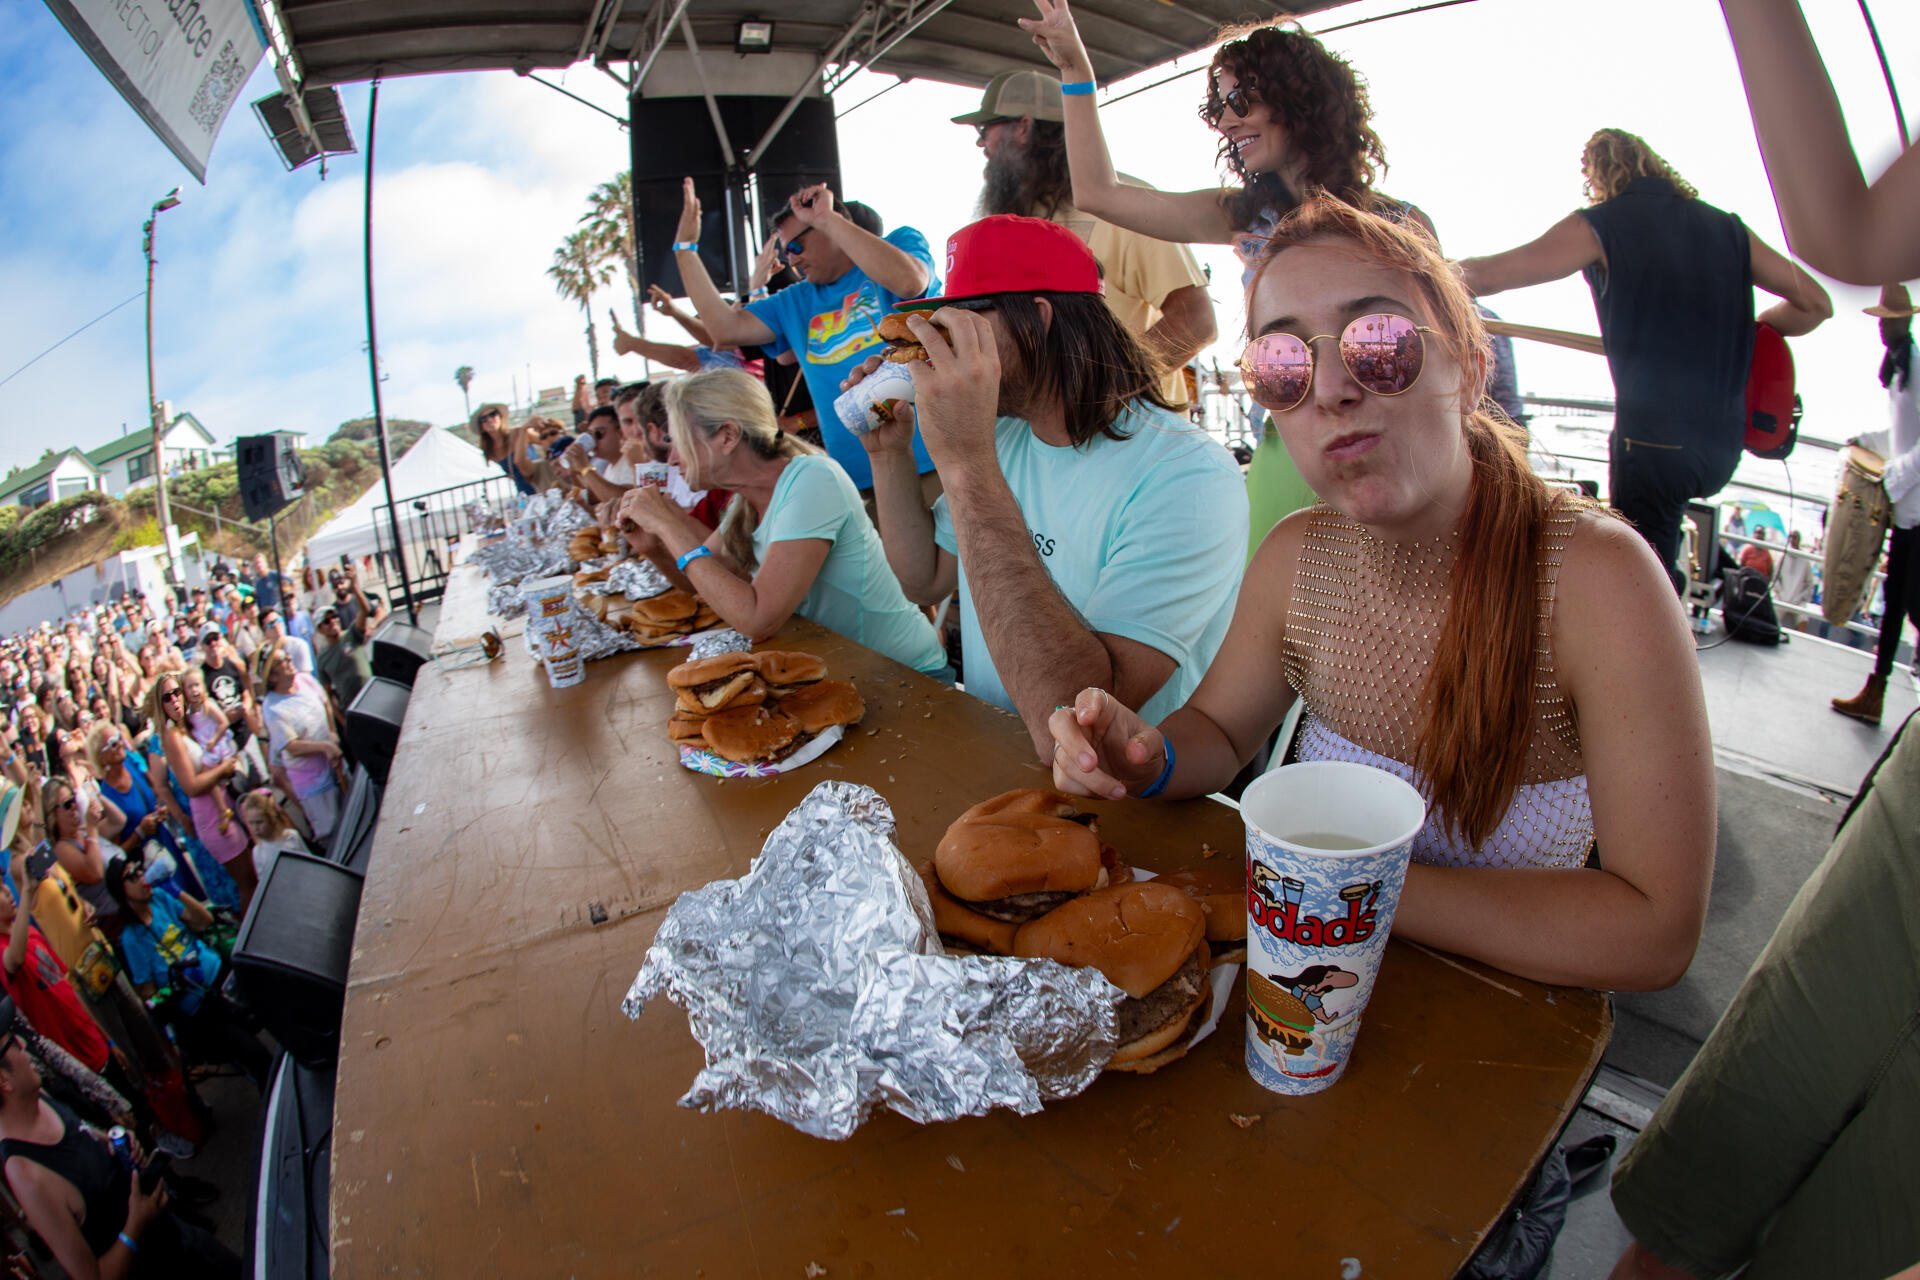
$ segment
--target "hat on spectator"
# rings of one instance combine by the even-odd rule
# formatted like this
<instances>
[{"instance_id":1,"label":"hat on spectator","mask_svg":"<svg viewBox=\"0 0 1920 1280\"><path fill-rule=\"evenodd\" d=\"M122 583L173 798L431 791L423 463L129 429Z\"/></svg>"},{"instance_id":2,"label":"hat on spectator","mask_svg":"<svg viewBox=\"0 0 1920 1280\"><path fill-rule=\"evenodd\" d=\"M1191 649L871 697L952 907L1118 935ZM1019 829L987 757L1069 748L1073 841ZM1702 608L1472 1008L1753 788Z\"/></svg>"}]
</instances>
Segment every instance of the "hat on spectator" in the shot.
<instances>
[{"instance_id":1,"label":"hat on spectator","mask_svg":"<svg viewBox=\"0 0 1920 1280\"><path fill-rule=\"evenodd\" d=\"M1063 103L1059 80L1036 70L1020 70L1000 73L987 84L979 110L951 118L955 124L980 125L996 121L1030 117L1037 120L1063 122Z\"/></svg>"},{"instance_id":2,"label":"hat on spectator","mask_svg":"<svg viewBox=\"0 0 1920 1280\"><path fill-rule=\"evenodd\" d=\"M0 849L10 847L18 830L25 790L21 785L8 780L0 784Z\"/></svg>"},{"instance_id":3,"label":"hat on spectator","mask_svg":"<svg viewBox=\"0 0 1920 1280\"><path fill-rule=\"evenodd\" d=\"M1887 286L1883 289L1883 296L1889 299L1889 304L1877 303L1862 310L1867 314L1886 319L1896 319L1907 318L1920 313L1912 303L1910 296L1904 285L1895 284Z\"/></svg>"},{"instance_id":4,"label":"hat on spectator","mask_svg":"<svg viewBox=\"0 0 1920 1280\"><path fill-rule=\"evenodd\" d=\"M201 639L205 640L219 638L224 636L223 630L216 624L209 624L201 631Z\"/></svg>"},{"instance_id":5,"label":"hat on spectator","mask_svg":"<svg viewBox=\"0 0 1920 1280\"><path fill-rule=\"evenodd\" d=\"M958 301L1003 293L1105 293L1098 265L1088 246L1071 229L1049 220L1013 215L992 215L965 226L948 239L945 272L947 291L944 295L897 303L895 311L930 310Z\"/></svg>"},{"instance_id":6,"label":"hat on spectator","mask_svg":"<svg viewBox=\"0 0 1920 1280\"><path fill-rule=\"evenodd\" d=\"M337 621L339 617L339 610L331 605L322 610L315 620L315 625L321 625L331 620Z\"/></svg>"}]
</instances>

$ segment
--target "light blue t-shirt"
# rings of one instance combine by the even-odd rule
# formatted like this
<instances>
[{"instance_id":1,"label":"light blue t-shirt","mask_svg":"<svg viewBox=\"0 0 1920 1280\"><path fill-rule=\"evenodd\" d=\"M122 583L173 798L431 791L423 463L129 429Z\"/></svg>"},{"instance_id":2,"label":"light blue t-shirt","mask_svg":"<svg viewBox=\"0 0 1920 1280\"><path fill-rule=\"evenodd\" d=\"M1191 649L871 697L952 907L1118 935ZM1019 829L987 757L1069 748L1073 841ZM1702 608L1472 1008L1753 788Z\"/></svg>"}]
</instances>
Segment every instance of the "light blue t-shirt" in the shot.
<instances>
[{"instance_id":1,"label":"light blue t-shirt","mask_svg":"<svg viewBox=\"0 0 1920 1280\"><path fill-rule=\"evenodd\" d=\"M887 657L922 672L938 671L948 663L932 624L906 597L886 560L883 545L848 474L833 460L817 454L792 458L780 474L766 512L753 533L755 554L763 563L770 544L781 541L820 538L832 544L811 589L795 612Z\"/></svg>"},{"instance_id":2,"label":"light blue t-shirt","mask_svg":"<svg viewBox=\"0 0 1920 1280\"><path fill-rule=\"evenodd\" d=\"M860 441L839 422L832 408L850 368L885 347L876 330L880 319L904 299L881 287L856 266L829 285L800 281L745 308L775 332L776 342L759 344L768 358L775 358L788 349L796 350L816 410L823 441L830 456L844 469L859 491L873 487L870 459ZM928 269L928 287L919 297L937 294L939 281L925 237L912 227L899 227L885 237L886 242L924 263ZM918 472L931 472L935 468L916 430L913 444Z\"/></svg>"},{"instance_id":3,"label":"light blue t-shirt","mask_svg":"<svg viewBox=\"0 0 1920 1280\"><path fill-rule=\"evenodd\" d=\"M1230 623L1245 560L1249 513L1244 480L1224 447L1174 414L1136 400L1116 424L1127 440L1098 436L1078 449L1047 445L1021 419L1001 418L995 425L996 452L1003 474L1021 508L1037 552L1059 592L1093 630L1132 639L1172 657L1178 668L1139 712L1152 725L1183 704L1209 667ZM964 558L960 564L965 691L1010 711L1015 710L998 674L977 619ZM961 552L944 495L933 505L936 543L956 556Z\"/></svg>"}]
</instances>

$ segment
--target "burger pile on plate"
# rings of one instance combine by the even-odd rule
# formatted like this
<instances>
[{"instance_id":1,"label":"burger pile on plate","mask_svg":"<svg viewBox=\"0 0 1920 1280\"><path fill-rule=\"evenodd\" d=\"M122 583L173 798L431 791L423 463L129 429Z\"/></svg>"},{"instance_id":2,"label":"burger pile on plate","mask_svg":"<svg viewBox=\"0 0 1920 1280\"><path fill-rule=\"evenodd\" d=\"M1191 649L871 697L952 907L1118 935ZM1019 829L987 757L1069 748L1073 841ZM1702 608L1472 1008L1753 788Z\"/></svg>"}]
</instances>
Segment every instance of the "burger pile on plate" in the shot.
<instances>
[{"instance_id":1,"label":"burger pile on plate","mask_svg":"<svg viewBox=\"0 0 1920 1280\"><path fill-rule=\"evenodd\" d=\"M623 552L624 548L617 535L595 528L576 530L570 538L567 550L569 558L577 563Z\"/></svg>"},{"instance_id":2,"label":"burger pile on plate","mask_svg":"<svg viewBox=\"0 0 1920 1280\"><path fill-rule=\"evenodd\" d=\"M1100 837L1096 815L1080 813L1068 796L1044 790L1016 790L973 806L948 828L931 861L920 866L940 934L954 949L1028 958L1050 958L1073 967L1095 967L1129 997L1118 1007L1119 1047L1107 1069L1146 1074L1182 1056L1211 1009L1209 937L1216 931L1230 939L1236 915L1242 948L1245 935L1244 905L1234 890L1235 912L1209 892L1226 888L1227 875L1141 880Z\"/></svg>"},{"instance_id":3,"label":"burger pile on plate","mask_svg":"<svg viewBox=\"0 0 1920 1280\"><path fill-rule=\"evenodd\" d=\"M625 612L619 612L624 596L610 598L609 616L602 619L627 630L643 641L657 643L678 636L698 633L719 625L721 619L713 609L695 595L676 589L645 599L629 602Z\"/></svg>"},{"instance_id":4,"label":"burger pile on plate","mask_svg":"<svg viewBox=\"0 0 1920 1280\"><path fill-rule=\"evenodd\" d=\"M851 684L826 679L826 663L811 654L768 650L760 653L728 653L684 663L668 673L668 685L676 691L676 708L668 723L671 740L701 745L722 758L739 763L767 763L785 760L831 726L856 724L864 714L864 700Z\"/></svg>"}]
</instances>

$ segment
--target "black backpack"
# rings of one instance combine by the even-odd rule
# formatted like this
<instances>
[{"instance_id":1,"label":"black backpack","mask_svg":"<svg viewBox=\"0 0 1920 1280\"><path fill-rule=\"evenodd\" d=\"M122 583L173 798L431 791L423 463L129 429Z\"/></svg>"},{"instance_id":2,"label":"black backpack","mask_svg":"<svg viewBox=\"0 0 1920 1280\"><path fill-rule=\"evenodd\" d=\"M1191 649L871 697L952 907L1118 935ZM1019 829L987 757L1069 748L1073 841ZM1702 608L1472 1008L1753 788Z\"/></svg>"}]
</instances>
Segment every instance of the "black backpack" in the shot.
<instances>
[{"instance_id":1,"label":"black backpack","mask_svg":"<svg viewBox=\"0 0 1920 1280\"><path fill-rule=\"evenodd\" d=\"M1760 645L1777 645L1783 642L1783 635L1772 600L1770 582L1767 576L1751 568L1736 565L1726 570L1723 579L1722 610L1725 627L1729 638Z\"/></svg>"}]
</instances>

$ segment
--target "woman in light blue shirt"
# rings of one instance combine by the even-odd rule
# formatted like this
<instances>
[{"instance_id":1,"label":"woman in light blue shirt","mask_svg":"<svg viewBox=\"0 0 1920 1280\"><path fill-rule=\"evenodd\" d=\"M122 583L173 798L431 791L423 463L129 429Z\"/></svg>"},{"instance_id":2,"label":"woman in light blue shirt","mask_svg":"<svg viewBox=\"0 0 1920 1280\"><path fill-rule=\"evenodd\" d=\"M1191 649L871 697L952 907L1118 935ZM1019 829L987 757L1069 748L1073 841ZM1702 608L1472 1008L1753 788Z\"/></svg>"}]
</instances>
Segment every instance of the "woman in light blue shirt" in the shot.
<instances>
[{"instance_id":1,"label":"woman in light blue shirt","mask_svg":"<svg viewBox=\"0 0 1920 1280\"><path fill-rule=\"evenodd\" d=\"M758 641L773 635L795 612L922 673L941 673L948 662L927 616L906 599L885 558L882 544L847 473L821 450L781 431L765 385L742 371L721 368L678 379L665 390L672 447L671 458L695 489L724 488L736 494L717 530L709 531L654 486L629 489L620 508L621 526L637 553L651 557L675 582L699 594L728 625Z\"/></svg>"}]
</instances>

